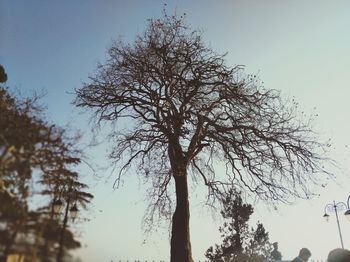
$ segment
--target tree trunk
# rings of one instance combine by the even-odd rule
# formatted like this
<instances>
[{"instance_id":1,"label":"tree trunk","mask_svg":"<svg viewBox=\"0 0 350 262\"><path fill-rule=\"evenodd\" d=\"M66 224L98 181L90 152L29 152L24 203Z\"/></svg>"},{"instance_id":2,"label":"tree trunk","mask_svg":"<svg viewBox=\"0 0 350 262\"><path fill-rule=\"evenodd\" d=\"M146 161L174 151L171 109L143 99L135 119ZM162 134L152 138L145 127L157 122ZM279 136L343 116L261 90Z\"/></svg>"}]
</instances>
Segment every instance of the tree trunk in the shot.
<instances>
[{"instance_id":1,"label":"tree trunk","mask_svg":"<svg viewBox=\"0 0 350 262\"><path fill-rule=\"evenodd\" d=\"M182 175L176 174L173 176L175 180L176 194L176 198L177 200L176 205L176 209L173 215L172 225L171 248L171 257L170 262L193 262L191 248L189 226L189 220L190 216L189 209L188 190L187 179L187 175L185 171Z\"/></svg>"},{"instance_id":2,"label":"tree trunk","mask_svg":"<svg viewBox=\"0 0 350 262\"><path fill-rule=\"evenodd\" d=\"M18 231L16 230L14 230L13 234L12 234L8 240L8 241L5 245L4 253L3 254L5 258L5 261L8 261L6 260L8 255L10 255L11 251L11 249L16 239L16 238Z\"/></svg>"},{"instance_id":3,"label":"tree trunk","mask_svg":"<svg viewBox=\"0 0 350 262\"><path fill-rule=\"evenodd\" d=\"M64 239L64 235L66 230L68 218L68 213L70 205L70 199L68 196L67 205L65 211L65 212L62 229L61 230L59 242L59 248L57 256L57 262L62 262L63 255Z\"/></svg>"},{"instance_id":4,"label":"tree trunk","mask_svg":"<svg viewBox=\"0 0 350 262\"><path fill-rule=\"evenodd\" d=\"M46 231L47 231L49 226L49 222L46 222L44 230L45 230L44 241L45 239L44 245L42 251L41 253L40 251L40 257L42 262L50 262L49 257L49 244L48 235L47 237Z\"/></svg>"}]
</instances>

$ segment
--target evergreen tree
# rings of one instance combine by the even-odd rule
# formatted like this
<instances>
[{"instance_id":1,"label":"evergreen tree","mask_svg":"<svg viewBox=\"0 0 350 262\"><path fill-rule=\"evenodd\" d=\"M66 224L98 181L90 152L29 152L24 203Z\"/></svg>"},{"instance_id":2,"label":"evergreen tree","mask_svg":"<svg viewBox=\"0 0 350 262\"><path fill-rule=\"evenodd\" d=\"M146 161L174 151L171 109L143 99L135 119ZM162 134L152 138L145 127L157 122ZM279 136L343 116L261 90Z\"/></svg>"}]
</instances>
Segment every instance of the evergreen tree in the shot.
<instances>
[{"instance_id":1,"label":"evergreen tree","mask_svg":"<svg viewBox=\"0 0 350 262\"><path fill-rule=\"evenodd\" d=\"M52 207L53 198L61 198L67 201L66 209L76 210L81 207L85 209L93 197L87 190L87 185L82 183L77 172L73 171L74 167L82 161L81 151L76 148L77 138L69 136L64 129L48 123L43 116L43 109L38 103L39 96L35 95L30 98L21 99L11 94L2 82L6 82L7 76L3 68L0 64L0 261L6 260L7 255L14 252L25 254L32 262L37 255L49 262L50 254L57 253L58 242L62 253L66 250L80 247L80 243L74 239L74 235L67 226L67 211L63 219L65 223L63 227L50 211ZM39 193L50 197L42 197L48 201L45 209L32 210L30 203L33 196ZM38 179L41 184L35 183Z\"/></svg>"},{"instance_id":2,"label":"evergreen tree","mask_svg":"<svg viewBox=\"0 0 350 262\"><path fill-rule=\"evenodd\" d=\"M240 194L232 190L231 189L223 200L223 208L221 214L225 220L223 226L219 228L220 233L223 240L221 244L214 247L210 247L206 252L205 255L210 261L241 262L245 261L254 262L259 262L269 258L272 249L269 241L269 237L262 223L258 222L256 228L249 228L248 222L250 217L254 210L252 205L244 203Z\"/></svg>"}]
</instances>

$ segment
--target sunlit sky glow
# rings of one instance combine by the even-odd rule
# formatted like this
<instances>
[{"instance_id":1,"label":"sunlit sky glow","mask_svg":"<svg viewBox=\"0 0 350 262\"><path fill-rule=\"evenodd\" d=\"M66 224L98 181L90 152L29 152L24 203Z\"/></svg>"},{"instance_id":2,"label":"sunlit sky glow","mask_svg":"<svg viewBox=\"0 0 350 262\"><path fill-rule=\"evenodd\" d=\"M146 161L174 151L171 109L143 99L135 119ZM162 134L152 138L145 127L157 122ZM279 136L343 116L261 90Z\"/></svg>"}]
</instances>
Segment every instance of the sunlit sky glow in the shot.
<instances>
[{"instance_id":1,"label":"sunlit sky glow","mask_svg":"<svg viewBox=\"0 0 350 262\"><path fill-rule=\"evenodd\" d=\"M308 201L300 200L292 205L279 205L277 210L269 209L262 203L257 204L252 222L261 221L269 232L271 242L278 241L284 259L293 259L301 247L308 247L313 254L312 259L325 259L330 249L341 246L333 213L329 223L323 221L324 206L333 201L345 201L350 193L350 152L349 120L350 106L349 70L350 66L350 1L303 0L217 1L206 0L184 1L167 1L168 12L186 13L189 24L196 29L203 29L205 41L217 52L228 52L227 61L230 65L245 65L246 72L258 74L266 88L281 89L283 96L296 98L300 103L300 109L308 114L318 114L315 126L322 139L332 138L330 154L339 164L336 181L330 182L326 188L317 190L320 196ZM93 71L98 61L103 61L107 50L113 39L120 37L126 41L130 41L145 28L147 18L161 16L164 1L106 0L45 1L41 0L0 0L0 62L6 69L9 79L7 83L12 89L17 88L25 95L30 95L32 91L47 92L42 102L48 106L47 115L50 120L61 125L68 124L85 132L85 142L89 143L88 116L82 115L70 104L75 97L71 94ZM95 198L89 211L84 215L92 220L79 226L83 247L74 253L86 262L146 259L169 259L169 236L166 226L147 238L143 233L141 223L145 207L143 194L145 187L133 176L125 178L122 187L117 190L112 190L113 178L102 172L104 179L97 180L87 168L83 168L85 182L90 185ZM199 189L191 197L191 234L193 254L196 261L203 260L205 250L219 240L218 226L223 222L199 203L205 201L200 197L203 192ZM96 165L106 166L106 148L102 146L98 149L88 149L87 154ZM341 213L340 218L345 247L350 249L350 223Z\"/></svg>"}]
</instances>

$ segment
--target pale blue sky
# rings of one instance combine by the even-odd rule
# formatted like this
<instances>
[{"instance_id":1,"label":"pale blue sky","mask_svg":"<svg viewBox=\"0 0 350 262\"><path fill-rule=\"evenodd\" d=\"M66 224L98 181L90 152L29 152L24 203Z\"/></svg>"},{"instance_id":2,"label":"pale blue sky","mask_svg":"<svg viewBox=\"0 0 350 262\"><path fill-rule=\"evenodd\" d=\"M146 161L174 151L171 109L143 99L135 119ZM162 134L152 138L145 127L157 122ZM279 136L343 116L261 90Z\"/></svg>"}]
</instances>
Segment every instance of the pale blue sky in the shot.
<instances>
[{"instance_id":1,"label":"pale blue sky","mask_svg":"<svg viewBox=\"0 0 350 262\"><path fill-rule=\"evenodd\" d=\"M350 89L350 1L297 0L213 1L205 0L185 1L168 1L168 12L186 13L190 26L204 30L204 38L213 49L222 52L228 52L227 58L230 65L243 64L248 72L257 73L264 82L266 87L281 90L283 95L296 97L304 111L310 114L315 113L319 115L315 127L323 138L331 137L333 141L331 156L337 160L342 168L338 173L339 179L320 192L320 197L309 201L299 201L293 206L280 206L279 211L269 210L260 202L252 221L260 220L270 233L271 241L280 241L280 248L286 260L296 255L302 246L310 247L314 259L324 259L330 249L340 246L334 215L328 225L322 219L324 205L333 200L345 201L350 192L350 182L348 176L350 169L349 137ZM127 41L134 39L135 35L143 31L147 18L160 16L164 1L152 0L147 1L79 0L72 1L16 0L0 0L0 63L4 65L9 77L8 85L29 94L31 90L46 90L47 94L43 101L48 107L48 116L52 121L62 124L68 123L85 131L87 116L80 116L70 103L74 97L69 93L79 86L93 70L97 61L103 61L106 51L112 40L121 37ZM148 238L144 245L141 224L144 208L142 192L146 189L133 177L126 178L124 186L116 191L111 190L113 179L103 179L98 183L87 175L85 181L91 185L95 198L89 214L93 220L79 227L82 231L81 242L86 246L77 252L84 262L107 261L122 259L167 259L169 255L169 242L167 229L159 229L159 233ZM202 261L205 250L217 240L220 221L213 221L211 213L199 204L202 200L200 188L192 197L191 234L194 258ZM350 223L340 216L345 246L350 249ZM99 164L104 165L105 147L87 153Z\"/></svg>"}]
</instances>

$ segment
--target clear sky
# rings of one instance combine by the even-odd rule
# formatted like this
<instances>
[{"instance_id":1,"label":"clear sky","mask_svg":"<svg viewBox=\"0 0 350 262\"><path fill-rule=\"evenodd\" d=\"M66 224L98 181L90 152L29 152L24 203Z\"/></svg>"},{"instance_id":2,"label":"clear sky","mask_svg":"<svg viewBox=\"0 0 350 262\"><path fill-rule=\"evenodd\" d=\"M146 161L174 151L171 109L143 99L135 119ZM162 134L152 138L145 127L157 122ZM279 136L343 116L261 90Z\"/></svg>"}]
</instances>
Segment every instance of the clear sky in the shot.
<instances>
[{"instance_id":1,"label":"clear sky","mask_svg":"<svg viewBox=\"0 0 350 262\"><path fill-rule=\"evenodd\" d=\"M313 254L312 259L325 259L329 250L340 246L334 213L328 223L323 221L324 206L333 201L345 201L350 193L350 138L349 134L350 92L350 2L346 0L329 1L317 0L219 0L169 1L168 12L187 13L188 21L193 28L203 29L205 40L215 50L228 53L227 58L229 65L243 64L249 73L257 73L264 82L266 87L281 90L284 96L294 96L300 103L300 107L308 114L319 114L315 126L321 137L332 139L331 157L338 161L340 168L336 174L338 178L323 189L318 189L320 196L308 201L298 201L293 205L280 205L278 210L270 210L262 203L258 203L252 221L260 220L269 232L271 241L278 241L284 259L292 259L301 247L308 247ZM145 28L147 18L161 16L164 1L152 0L73 0L50 1L38 0L0 0L0 63L4 65L9 77L8 85L29 95L31 91L47 91L43 101L48 106L48 116L52 121L62 125L67 123L76 128L87 130L87 116L82 116L71 104L74 97L71 93L92 73L98 61L102 61L113 39L120 37L129 42ZM145 189L135 176L128 177L121 188L115 191L112 188L113 179L106 176L100 180L92 177L87 170L84 177L95 196L93 204L87 214L92 220L79 226L83 247L74 254L88 262L127 259L169 259L169 236L167 228L159 228L158 232L146 238L142 233L141 222L145 206L143 193ZM201 205L200 188L191 197L191 234L194 260L203 260L203 255L208 247L218 241L219 234L217 229L221 222L218 216L214 216ZM99 165L106 165L106 147L87 151L91 159ZM345 247L350 249L350 224L341 213L340 218ZM87 138L91 132L85 131Z\"/></svg>"}]
</instances>

